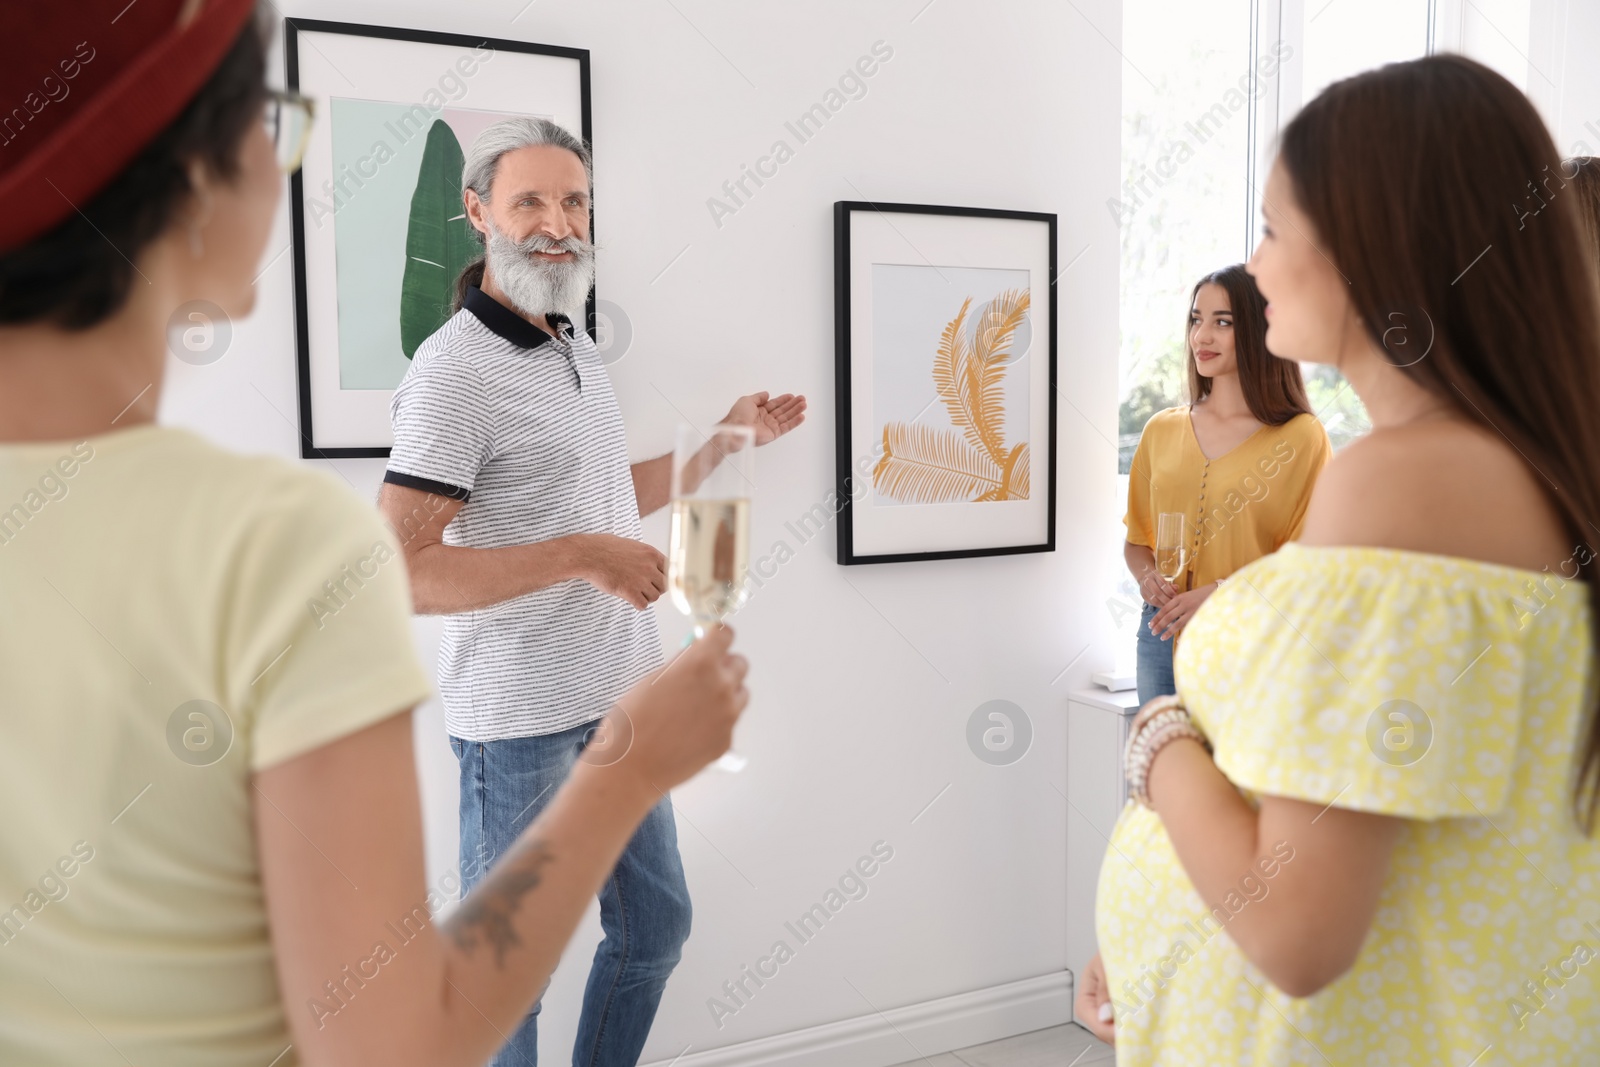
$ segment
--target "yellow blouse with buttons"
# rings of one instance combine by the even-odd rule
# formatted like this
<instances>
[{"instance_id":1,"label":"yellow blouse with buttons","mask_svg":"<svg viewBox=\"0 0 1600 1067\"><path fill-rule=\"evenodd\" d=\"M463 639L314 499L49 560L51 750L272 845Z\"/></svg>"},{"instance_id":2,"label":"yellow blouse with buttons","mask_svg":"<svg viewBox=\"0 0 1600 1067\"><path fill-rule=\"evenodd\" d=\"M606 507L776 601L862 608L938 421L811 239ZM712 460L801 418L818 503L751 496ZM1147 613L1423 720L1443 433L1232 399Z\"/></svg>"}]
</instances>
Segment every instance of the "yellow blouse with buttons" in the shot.
<instances>
[{"instance_id":1,"label":"yellow blouse with buttons","mask_svg":"<svg viewBox=\"0 0 1600 1067\"><path fill-rule=\"evenodd\" d=\"M1264 426L1232 450L1214 458L1206 457L1194 432L1188 404L1166 408L1150 418L1139 441L1130 470L1126 541L1155 549L1157 516L1167 511L1185 514L1186 570L1174 584L1183 592L1225 577L1299 536L1316 477L1332 455L1331 443L1319 419L1305 412L1278 426Z\"/></svg>"}]
</instances>

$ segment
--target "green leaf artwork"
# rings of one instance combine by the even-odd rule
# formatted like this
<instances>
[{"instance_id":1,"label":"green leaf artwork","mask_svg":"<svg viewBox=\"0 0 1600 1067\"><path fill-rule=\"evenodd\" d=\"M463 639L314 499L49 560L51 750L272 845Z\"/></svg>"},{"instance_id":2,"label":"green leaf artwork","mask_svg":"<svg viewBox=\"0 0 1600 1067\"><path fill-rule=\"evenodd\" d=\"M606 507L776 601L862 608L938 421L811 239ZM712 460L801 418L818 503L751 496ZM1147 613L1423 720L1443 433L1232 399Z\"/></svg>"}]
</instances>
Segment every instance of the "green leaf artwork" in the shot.
<instances>
[{"instance_id":1,"label":"green leaf artwork","mask_svg":"<svg viewBox=\"0 0 1600 1067\"><path fill-rule=\"evenodd\" d=\"M461 270L482 250L472 227L464 213L460 183L464 158L458 139L447 123L437 118L430 126L410 208L400 306L401 349L410 360L419 346L451 317L454 283Z\"/></svg>"}]
</instances>

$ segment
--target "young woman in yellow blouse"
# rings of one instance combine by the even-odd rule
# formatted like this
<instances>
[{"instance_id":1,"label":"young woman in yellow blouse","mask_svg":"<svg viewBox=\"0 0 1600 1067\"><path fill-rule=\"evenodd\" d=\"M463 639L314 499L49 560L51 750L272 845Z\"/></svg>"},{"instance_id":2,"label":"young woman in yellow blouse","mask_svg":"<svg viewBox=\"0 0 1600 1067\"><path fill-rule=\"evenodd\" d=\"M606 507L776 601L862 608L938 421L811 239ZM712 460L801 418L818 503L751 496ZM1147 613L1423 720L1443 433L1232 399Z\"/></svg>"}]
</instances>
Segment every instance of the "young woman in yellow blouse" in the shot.
<instances>
[{"instance_id":1,"label":"young woman in yellow blouse","mask_svg":"<svg viewBox=\"0 0 1600 1067\"><path fill-rule=\"evenodd\" d=\"M1600 500L1600 303L1573 196L1556 195L1532 218L1518 217L1532 176L1555 172L1561 159L1535 107L1502 76L1462 56L1442 55L1387 66L1332 85L1289 123L1263 196L1264 236L1248 267L1269 301L1267 345L1277 356L1337 365L1365 404L1374 429L1342 451L1318 479L1301 538L1243 568L1190 621L1176 665L1178 694L1140 709L1125 762L1134 797L1118 819L1100 875L1096 923L1100 953L1084 971L1077 1013L1116 1047L1119 1067L1312 1064L1554 1065L1600 1063L1600 734L1594 710Z\"/></svg>"},{"instance_id":2,"label":"young woman in yellow blouse","mask_svg":"<svg viewBox=\"0 0 1600 1067\"><path fill-rule=\"evenodd\" d=\"M1137 692L1142 702L1174 691L1172 659L1176 638L1196 610L1232 572L1298 536L1315 478L1332 453L1322 423L1311 413L1297 363L1272 357L1265 348L1265 302L1243 265L1234 265L1204 276L1192 290L1188 331L1188 390L1192 403L1159 411L1147 422L1131 465L1124 556L1145 601L1138 629ZM1173 583L1156 570L1158 518L1163 512L1183 515L1184 570Z\"/></svg>"}]
</instances>

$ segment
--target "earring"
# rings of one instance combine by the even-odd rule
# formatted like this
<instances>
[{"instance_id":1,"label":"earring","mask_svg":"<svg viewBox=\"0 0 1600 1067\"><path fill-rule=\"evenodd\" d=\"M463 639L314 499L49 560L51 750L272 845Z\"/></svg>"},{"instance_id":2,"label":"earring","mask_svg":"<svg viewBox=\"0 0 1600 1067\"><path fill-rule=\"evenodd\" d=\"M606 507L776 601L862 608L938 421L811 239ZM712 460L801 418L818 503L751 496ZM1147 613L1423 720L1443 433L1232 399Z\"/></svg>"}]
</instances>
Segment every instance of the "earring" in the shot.
<instances>
[{"instance_id":1,"label":"earring","mask_svg":"<svg viewBox=\"0 0 1600 1067\"><path fill-rule=\"evenodd\" d=\"M201 232L201 225L197 222L191 222L188 231L188 243L192 258L197 260L203 257L204 247Z\"/></svg>"}]
</instances>

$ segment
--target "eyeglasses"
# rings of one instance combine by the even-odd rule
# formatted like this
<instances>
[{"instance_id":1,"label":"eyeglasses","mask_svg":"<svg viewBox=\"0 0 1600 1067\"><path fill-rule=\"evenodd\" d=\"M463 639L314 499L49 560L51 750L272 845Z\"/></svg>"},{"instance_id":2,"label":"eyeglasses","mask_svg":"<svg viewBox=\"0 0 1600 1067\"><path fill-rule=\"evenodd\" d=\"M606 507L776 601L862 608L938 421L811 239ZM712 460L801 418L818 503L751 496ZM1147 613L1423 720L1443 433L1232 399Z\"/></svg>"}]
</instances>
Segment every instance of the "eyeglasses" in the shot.
<instances>
[{"instance_id":1,"label":"eyeglasses","mask_svg":"<svg viewBox=\"0 0 1600 1067\"><path fill-rule=\"evenodd\" d=\"M292 173L299 167L308 144L312 122L315 112L312 100L295 92L268 88L266 92L264 122L275 146L278 165L285 175Z\"/></svg>"}]
</instances>

